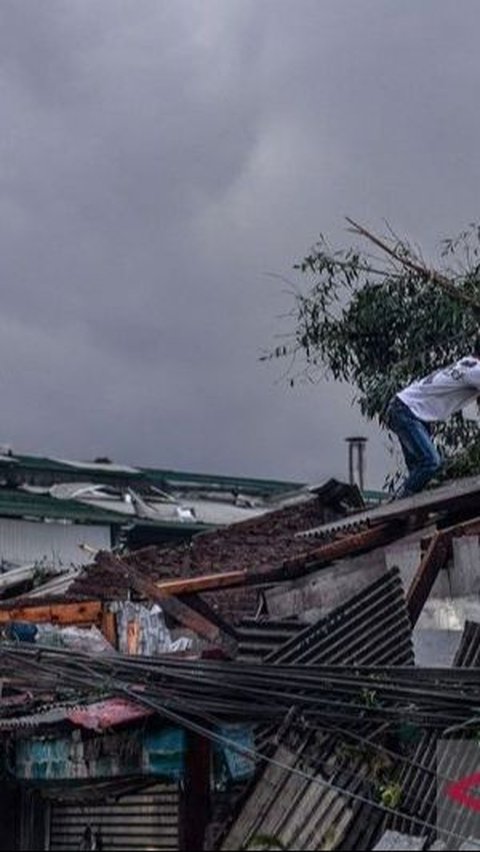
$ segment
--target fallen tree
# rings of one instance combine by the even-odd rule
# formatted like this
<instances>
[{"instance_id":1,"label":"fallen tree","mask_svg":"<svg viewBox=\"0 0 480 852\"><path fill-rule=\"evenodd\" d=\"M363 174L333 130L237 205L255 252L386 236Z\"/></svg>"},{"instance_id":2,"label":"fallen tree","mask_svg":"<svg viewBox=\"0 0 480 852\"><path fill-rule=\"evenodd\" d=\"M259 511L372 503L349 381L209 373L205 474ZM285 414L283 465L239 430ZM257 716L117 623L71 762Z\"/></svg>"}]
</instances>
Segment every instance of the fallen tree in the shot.
<instances>
[{"instance_id":1,"label":"fallen tree","mask_svg":"<svg viewBox=\"0 0 480 852\"><path fill-rule=\"evenodd\" d=\"M378 419L382 425L385 408L392 395L416 377L425 375L472 351L480 336L480 225L472 224L456 238L442 241L438 264L433 267L425 262L421 251L399 237L389 228L386 236L380 236L351 219L346 219L354 244L340 249L333 248L324 236L294 269L303 276L300 284L289 282L293 305L290 316L293 326L262 359L289 358L288 377L292 385L301 378L313 379L324 376L350 384L355 392L354 399L367 419ZM480 443L477 423L460 415L436 427L437 443L449 460L443 475L453 477L476 472L480 467Z\"/></svg>"}]
</instances>

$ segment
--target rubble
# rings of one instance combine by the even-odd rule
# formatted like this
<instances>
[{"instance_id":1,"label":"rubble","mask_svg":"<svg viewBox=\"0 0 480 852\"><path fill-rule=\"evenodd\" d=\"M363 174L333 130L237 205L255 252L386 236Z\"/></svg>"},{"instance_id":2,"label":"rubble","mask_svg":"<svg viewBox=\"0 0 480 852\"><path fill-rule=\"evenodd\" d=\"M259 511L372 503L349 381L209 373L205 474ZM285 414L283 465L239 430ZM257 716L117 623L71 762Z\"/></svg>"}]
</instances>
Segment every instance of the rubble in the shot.
<instances>
[{"instance_id":1,"label":"rubble","mask_svg":"<svg viewBox=\"0 0 480 852\"><path fill-rule=\"evenodd\" d=\"M473 477L393 504L365 509L342 484L300 492L248 519L196 535L192 540L124 553L100 550L88 565L26 593L0 600L0 740L9 768L4 784L21 792L28 777L39 814L46 796L54 813L52 825L70 827L53 848L73 848L88 827L101 831L104 849L114 848L106 791L128 798L161 782L167 784L165 799L179 795L175 829L164 835L183 848L229 849L273 847L303 849L461 848L475 833L459 814L448 829L436 819L444 806L436 784L455 780L455 766L442 764L437 747L442 738L467 737L475 728L480 698L480 624L476 620L475 594L480 587L480 478ZM90 803L95 789L106 810L96 826L79 818L69 823L64 797Z\"/></svg>"}]
</instances>

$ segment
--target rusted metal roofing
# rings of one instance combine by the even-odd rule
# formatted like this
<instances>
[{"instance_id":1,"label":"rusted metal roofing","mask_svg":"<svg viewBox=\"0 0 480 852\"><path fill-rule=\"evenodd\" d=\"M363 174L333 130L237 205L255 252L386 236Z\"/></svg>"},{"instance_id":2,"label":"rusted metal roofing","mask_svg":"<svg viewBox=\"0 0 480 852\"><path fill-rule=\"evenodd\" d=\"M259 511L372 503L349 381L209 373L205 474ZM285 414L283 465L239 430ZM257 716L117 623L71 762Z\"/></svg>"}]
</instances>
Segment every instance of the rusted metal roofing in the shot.
<instances>
[{"instance_id":1,"label":"rusted metal roofing","mask_svg":"<svg viewBox=\"0 0 480 852\"><path fill-rule=\"evenodd\" d=\"M253 572L256 568L267 568L280 566L290 558L307 556L309 552L317 547L316 543L312 546L295 538L297 532L308 528L313 521L324 516L324 505L316 496L310 496L299 504L275 510L252 520L230 525L226 528L199 535L188 545L161 549L150 552L147 566L145 559L146 554L132 554L130 562L159 575L168 573L172 576L178 575L208 573L221 570L245 570Z\"/></svg>"},{"instance_id":2,"label":"rusted metal roofing","mask_svg":"<svg viewBox=\"0 0 480 852\"><path fill-rule=\"evenodd\" d=\"M438 735L427 727L436 724L442 731L443 708L455 718L465 718L478 704L474 689L462 704L458 683L441 673L416 673L411 633L412 600L419 613L444 554L434 547L428 552L408 611L398 570L391 570L329 615L306 627L296 622L245 622L238 635L245 668L194 665L177 673L167 666L156 683L153 662L147 671L128 661L128 688L148 673L148 695L161 709L167 689L167 710L181 717L191 706L194 718L201 719L206 710L237 719L244 713L253 721L264 714L266 724L275 725L276 745L268 755L271 761L224 841L224 849L243 848L261 834L273 836L289 849L338 848L372 849L375 834L391 826L413 835L436 819L432 803L436 767L434 753ZM480 478L474 478L363 514L349 516L345 521L321 524L310 537L313 523L326 513L316 496L258 518L202 535L189 544L140 552L122 559L150 582L233 570L264 577L281 576L274 572L305 571L338 557L342 547L346 553L380 545L392 535L401 535L403 521L411 516L425 518L432 507L455 525L440 533L441 542L460 532L454 518L478 514ZM382 750L381 722L395 717L396 733L403 722L402 710L408 722L416 725L421 738L414 746L405 746L409 761L389 764L402 792L402 815L384 820L372 781L372 764L360 747L352 754L352 738L371 739L378 755ZM131 588L129 573L100 555L69 590L67 600L126 598ZM239 589L205 594L204 599L237 621L241 612L253 613L257 606L257 591L247 585ZM468 667L480 664L480 626L468 623L454 665ZM298 708L292 719L284 715L293 704ZM364 710L359 701L360 684L364 684ZM119 659L116 675L121 682L123 662ZM425 684L430 691L414 705ZM264 662L262 667L248 666L252 659ZM102 662L94 671L100 683Z\"/></svg>"}]
</instances>

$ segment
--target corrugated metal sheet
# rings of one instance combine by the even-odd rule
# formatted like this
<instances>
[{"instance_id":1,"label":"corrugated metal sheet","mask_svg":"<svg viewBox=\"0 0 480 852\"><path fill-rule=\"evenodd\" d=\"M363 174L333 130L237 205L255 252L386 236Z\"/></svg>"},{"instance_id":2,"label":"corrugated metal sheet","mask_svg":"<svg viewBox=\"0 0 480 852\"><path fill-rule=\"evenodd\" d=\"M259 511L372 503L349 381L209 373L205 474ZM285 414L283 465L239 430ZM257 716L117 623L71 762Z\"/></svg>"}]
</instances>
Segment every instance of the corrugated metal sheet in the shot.
<instances>
[{"instance_id":1,"label":"corrugated metal sheet","mask_svg":"<svg viewBox=\"0 0 480 852\"><path fill-rule=\"evenodd\" d=\"M32 493L21 488L13 489L0 489L0 517L34 518L40 520L46 518L52 518L60 520L66 519L72 522L99 524L124 524L125 516L116 512L84 504L75 500L59 500L44 494Z\"/></svg>"},{"instance_id":2,"label":"corrugated metal sheet","mask_svg":"<svg viewBox=\"0 0 480 852\"><path fill-rule=\"evenodd\" d=\"M66 852L83 848L81 843L89 827L94 836L98 833L104 850L179 850L179 793L177 785L157 785L145 791L124 796L115 801L99 801L94 803L56 802L52 804L50 824L50 838L48 849L52 852Z\"/></svg>"},{"instance_id":3,"label":"corrugated metal sheet","mask_svg":"<svg viewBox=\"0 0 480 852\"><path fill-rule=\"evenodd\" d=\"M459 805L452 807L452 800L445 793L446 783L437 789L436 813L437 825L443 830L439 833L447 849L467 849L478 845L478 807L471 808ZM456 783L478 777L478 743L474 741L461 743L451 738L447 743L442 743L437 750L437 771L439 778L451 779ZM473 783L468 791L476 806L478 800L475 789L478 785ZM470 839L475 839L473 845Z\"/></svg>"},{"instance_id":4,"label":"corrugated metal sheet","mask_svg":"<svg viewBox=\"0 0 480 852\"><path fill-rule=\"evenodd\" d=\"M378 836L382 834L384 830L391 829L410 835L424 835L423 822L435 823L436 775L436 762L437 732L427 731L422 733L418 741L409 752L411 763L401 766L397 778L397 787L403 791L399 807L405 814L414 816L417 821L413 821L400 815L396 816L387 815L382 822L382 827Z\"/></svg>"},{"instance_id":5,"label":"corrugated metal sheet","mask_svg":"<svg viewBox=\"0 0 480 852\"><path fill-rule=\"evenodd\" d=\"M277 848L298 849L318 849L333 848L326 843L332 839L326 834L331 827L331 823L322 830L321 825L325 815L325 807L319 807L319 792L322 788L316 783L322 780L321 773L308 765L303 754L298 754L283 745L275 753L275 760L284 765L285 769L271 763L266 769L253 797L249 801L222 845L222 850L234 850L252 848L258 848L257 843L260 838L270 838L277 843ZM332 793L325 805L341 813L346 805L337 794ZM289 770L297 768L302 769L312 775L312 780L302 779Z\"/></svg>"},{"instance_id":6,"label":"corrugated metal sheet","mask_svg":"<svg viewBox=\"0 0 480 852\"><path fill-rule=\"evenodd\" d=\"M452 481L438 488L427 490L409 497L397 500L367 511L354 514L335 523L323 524L297 533L298 537L314 537L323 538L335 531L347 530L357 525L373 525L413 515L417 512L424 512L429 509L436 509L452 507L457 514L459 510L467 510L471 505L472 511L476 511L478 504L476 499L480 489L480 475Z\"/></svg>"},{"instance_id":7,"label":"corrugated metal sheet","mask_svg":"<svg viewBox=\"0 0 480 852\"><path fill-rule=\"evenodd\" d=\"M307 626L299 620L272 620L260 621L245 618L238 631L239 639L239 658L249 662L262 660L269 663L328 664L382 665L382 660L379 656L379 643L384 649L385 657L390 665L410 665L415 662L409 622L405 606L402 582L398 570L393 569L312 626Z\"/></svg>"},{"instance_id":8,"label":"corrugated metal sheet","mask_svg":"<svg viewBox=\"0 0 480 852\"><path fill-rule=\"evenodd\" d=\"M67 710L65 705L56 705L42 710L21 715L16 715L11 718L4 718L0 719L0 731L19 731L23 729L33 729L39 726L56 724L64 721L67 717Z\"/></svg>"},{"instance_id":9,"label":"corrugated metal sheet","mask_svg":"<svg viewBox=\"0 0 480 852\"><path fill-rule=\"evenodd\" d=\"M243 808L224 839L222 849L255 848L255 839L261 836L273 838L287 848L302 850L327 849L368 849L382 814L351 799L349 793L360 794L372 800L374 783L371 768L360 750L348 750L349 741L327 731L306 729L304 723L288 725L264 772L252 791ZM414 659L411 632L399 571L393 569L319 622L299 633L265 658L270 663L344 665L413 665ZM350 831L355 833L356 845L351 845L344 840ZM322 780L346 790L344 795L330 789ZM363 735L376 735L370 725Z\"/></svg>"},{"instance_id":10,"label":"corrugated metal sheet","mask_svg":"<svg viewBox=\"0 0 480 852\"><path fill-rule=\"evenodd\" d=\"M417 822L401 817L386 816L383 820L377 839L388 829L399 831L409 835L424 835L425 831L421 822L435 824L436 816L437 773L446 775L449 767L437 766L437 743L442 731L425 731L407 753L412 763L403 765L399 769L397 783L402 792L401 809L406 813L416 817ZM480 664L480 625L467 620L461 642L454 660L454 667L477 668ZM475 766L473 772L479 767Z\"/></svg>"},{"instance_id":11,"label":"corrugated metal sheet","mask_svg":"<svg viewBox=\"0 0 480 852\"><path fill-rule=\"evenodd\" d=\"M246 662L259 662L299 633L305 629L305 624L297 620L278 620L270 619L266 620L244 619L237 629L238 645L237 659Z\"/></svg>"},{"instance_id":12,"label":"corrugated metal sheet","mask_svg":"<svg viewBox=\"0 0 480 852\"><path fill-rule=\"evenodd\" d=\"M82 549L80 545L85 544L96 550L111 549L111 534L109 526L63 524L58 522L40 523L32 521L0 518L0 559L19 565L43 561L56 567L87 564L91 562L91 554Z\"/></svg>"},{"instance_id":13,"label":"corrugated metal sheet","mask_svg":"<svg viewBox=\"0 0 480 852\"><path fill-rule=\"evenodd\" d=\"M480 666L480 624L470 621L466 621L460 645L457 651L453 664L454 667L464 667L475 668Z\"/></svg>"},{"instance_id":14,"label":"corrugated metal sheet","mask_svg":"<svg viewBox=\"0 0 480 852\"><path fill-rule=\"evenodd\" d=\"M150 716L154 712L125 699L115 698L87 704L57 704L35 712L16 715L10 718L0 718L0 731L18 731L57 724L69 720L76 725L95 730L102 730Z\"/></svg>"},{"instance_id":15,"label":"corrugated metal sheet","mask_svg":"<svg viewBox=\"0 0 480 852\"><path fill-rule=\"evenodd\" d=\"M414 653L410 625L399 570L392 569L372 584L312 626L305 629L293 637L280 648L267 656L265 662L282 664L323 665L414 665Z\"/></svg>"},{"instance_id":16,"label":"corrugated metal sheet","mask_svg":"<svg viewBox=\"0 0 480 852\"><path fill-rule=\"evenodd\" d=\"M291 728L283 743L276 750L273 763L268 764L258 784L222 844L222 851L261 847L256 844L260 838L270 838L273 847L300 850L371 848L345 843L346 832L353 826L370 841L376 825L372 810L351 799L350 794L372 798L374 784L370 766L361 754L342 754L341 740L324 732L313 731L306 736L304 730Z\"/></svg>"}]
</instances>

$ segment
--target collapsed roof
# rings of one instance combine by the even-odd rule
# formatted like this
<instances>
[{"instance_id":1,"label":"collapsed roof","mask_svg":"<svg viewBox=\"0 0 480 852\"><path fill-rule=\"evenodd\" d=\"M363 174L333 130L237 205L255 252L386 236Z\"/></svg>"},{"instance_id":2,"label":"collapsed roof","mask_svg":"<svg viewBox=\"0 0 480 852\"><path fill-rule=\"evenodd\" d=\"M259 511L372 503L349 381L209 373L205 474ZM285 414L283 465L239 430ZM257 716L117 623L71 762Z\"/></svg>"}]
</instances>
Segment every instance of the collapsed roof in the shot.
<instances>
[{"instance_id":1,"label":"collapsed roof","mask_svg":"<svg viewBox=\"0 0 480 852\"><path fill-rule=\"evenodd\" d=\"M59 592L37 592L0 601L0 623L71 612L102 625L115 604L131 601L159 604L173 629L197 632L201 641L192 652L146 659L117 653L86 657L72 651L7 644L0 645L0 674L8 690L0 701L0 735L24 734L25 726L75 725L77 707L95 704L103 687L103 701L126 699L137 707L214 739L219 738L217 722L240 722L254 726L258 737L251 758L257 761L255 779L215 835L216 848L244 848L259 836L273 836L287 848L372 848L387 828L431 838L436 829L432 785L438 769L435 747L449 729L465 726L475 719L480 699L480 680L477 673L480 626L467 621L460 647L451 667L415 667L413 635L432 590L462 541L474 540L477 546L480 532L480 477L470 477L395 503L365 510L348 492L337 486L315 492L305 490L262 515L196 536L191 542L123 554L100 553ZM414 543L418 557L410 566L387 566L394 548L409 547ZM288 599L289 617L281 620L272 611L277 593ZM439 837L455 844L463 838L463 827L440 832ZM62 703L42 714L48 700ZM220 659L208 659L220 648Z\"/></svg>"}]
</instances>

